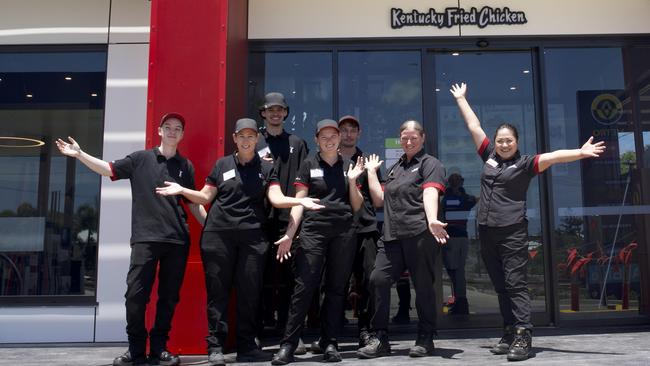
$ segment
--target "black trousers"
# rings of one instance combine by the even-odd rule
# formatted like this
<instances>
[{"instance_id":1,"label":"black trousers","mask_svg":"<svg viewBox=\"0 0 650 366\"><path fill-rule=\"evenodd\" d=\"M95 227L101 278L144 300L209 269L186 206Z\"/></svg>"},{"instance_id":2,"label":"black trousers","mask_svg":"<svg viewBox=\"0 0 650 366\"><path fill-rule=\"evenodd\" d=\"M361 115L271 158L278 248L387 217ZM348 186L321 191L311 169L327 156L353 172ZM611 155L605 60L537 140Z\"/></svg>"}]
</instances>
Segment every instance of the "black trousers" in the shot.
<instances>
[{"instance_id":1,"label":"black trousers","mask_svg":"<svg viewBox=\"0 0 650 366\"><path fill-rule=\"evenodd\" d=\"M434 270L436 257L439 251L439 246L430 232L427 230L413 237L392 241L384 242L382 237L377 244L378 250L374 269L371 276L371 280L375 293L375 312L370 324L374 330L387 330L389 318L391 285L399 279L405 269L409 269L416 295L416 308L419 319L418 328L418 333L432 334L436 333L436 301L434 284L435 278Z\"/></svg>"},{"instance_id":2,"label":"black trousers","mask_svg":"<svg viewBox=\"0 0 650 366\"><path fill-rule=\"evenodd\" d=\"M204 232L201 241L201 253L205 274L207 297L208 336L206 337L208 353L217 351L222 352L228 330L226 313L232 288L236 288L237 344L237 352L246 352L256 348L255 339L257 330L262 280L266 252L268 251L269 243L264 232L260 229L249 230L209 231Z\"/></svg>"},{"instance_id":3,"label":"black trousers","mask_svg":"<svg viewBox=\"0 0 650 366\"><path fill-rule=\"evenodd\" d=\"M293 255L295 274L295 286L291 301L286 329L281 344L289 344L295 349L302 332L306 315L315 292L319 290L322 275L324 275L324 296L320 312L321 328L320 340L322 344L336 344L342 326L341 315L344 309L347 289L355 254L356 245L353 228L347 228L342 233L333 228L328 232L305 230L304 226Z\"/></svg>"},{"instance_id":4,"label":"black trousers","mask_svg":"<svg viewBox=\"0 0 650 366\"><path fill-rule=\"evenodd\" d=\"M356 253L353 266L353 275L355 280L358 297L357 303L358 321L358 330L370 330L370 319L374 311L373 289L370 283L370 277L374 266L377 253L377 243L379 239L379 234L376 230L371 232L361 233L356 233Z\"/></svg>"},{"instance_id":5,"label":"black trousers","mask_svg":"<svg viewBox=\"0 0 650 366\"><path fill-rule=\"evenodd\" d=\"M527 220L521 223L505 227L497 227L479 226L479 233L481 245L481 253L488 273L498 296L500 311L504 321L504 327L509 325L532 329L531 318L531 309L530 298L527 283L527 265L529 256L527 242Z\"/></svg>"},{"instance_id":6,"label":"black trousers","mask_svg":"<svg viewBox=\"0 0 650 366\"><path fill-rule=\"evenodd\" d=\"M185 272L189 248L189 244L184 245L165 243L144 242L132 244L129 269L127 277L127 290L125 294L126 316L127 324L126 328L129 344L129 350L134 358L146 355L146 342L149 335L150 341L150 353L157 354L165 350L175 308L179 300L179 294ZM148 335L145 325L145 313L155 278L158 268L158 299L156 307L155 324Z\"/></svg>"},{"instance_id":7,"label":"black trousers","mask_svg":"<svg viewBox=\"0 0 650 366\"><path fill-rule=\"evenodd\" d=\"M465 266L469 245L469 239L466 237L451 237L443 247L442 245L442 255L443 263L447 273L450 278L452 287L452 294L456 297L466 298L466 285Z\"/></svg>"}]
</instances>

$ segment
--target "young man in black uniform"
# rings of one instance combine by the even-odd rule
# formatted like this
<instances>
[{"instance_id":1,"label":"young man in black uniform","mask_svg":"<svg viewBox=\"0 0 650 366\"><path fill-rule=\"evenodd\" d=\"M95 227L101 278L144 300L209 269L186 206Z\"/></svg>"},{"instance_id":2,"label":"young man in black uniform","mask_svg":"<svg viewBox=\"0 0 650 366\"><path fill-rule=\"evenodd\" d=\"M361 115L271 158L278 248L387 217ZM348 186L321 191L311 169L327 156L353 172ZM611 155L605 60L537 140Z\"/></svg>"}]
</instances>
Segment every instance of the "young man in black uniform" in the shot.
<instances>
[{"instance_id":1,"label":"young man in black uniform","mask_svg":"<svg viewBox=\"0 0 650 366\"><path fill-rule=\"evenodd\" d=\"M160 145L151 149L133 152L124 158L110 163L84 153L73 137L68 137L70 144L58 138L56 144L62 154L76 158L98 174L114 179L130 179L133 200L132 207L132 226L130 268L127 276L126 307L127 332L129 343L129 350L114 360L114 366L146 364L179 365L179 357L165 350L175 306L178 302L189 250L190 237L187 222L187 215L182 206L180 197L164 197L156 195L155 189L167 181L172 181L194 190L194 168L190 161L178 153L177 148L183 137L185 122L181 114L169 113L162 117L158 133L161 138ZM159 270L158 278L159 282L155 324L148 334L145 325L145 312L158 266ZM202 206L188 203L189 209L202 224L206 213ZM151 343L148 360L146 356L147 337Z\"/></svg>"},{"instance_id":2,"label":"young man in black uniform","mask_svg":"<svg viewBox=\"0 0 650 366\"><path fill-rule=\"evenodd\" d=\"M256 148L257 154L262 158L273 162L281 191L285 196L293 197L295 193L294 181L301 164L308 154L307 144L303 139L284 130L283 124L289 113L289 108L283 95L277 92L271 92L265 95L264 102L260 109L260 115L264 120L264 126L260 129L261 137L258 141ZM282 331L286 323L289 304L294 283L294 277L289 263L280 263L274 259L277 253L277 246L271 246L268 256L264 279L264 287L262 308L264 320L271 321L274 317L274 310L278 312L276 328ZM288 225L289 217L289 209L272 208L267 226L268 239L273 242L281 238L284 234ZM299 353L304 353L304 346L302 346Z\"/></svg>"},{"instance_id":3,"label":"young man in black uniform","mask_svg":"<svg viewBox=\"0 0 650 366\"><path fill-rule=\"evenodd\" d=\"M484 163L481 176L481 193L477 215L481 245L481 254L498 297L500 310L504 323L504 336L490 351L496 354L507 354L508 361L519 361L529 358L532 344L531 306L527 283L527 270L528 258L526 205L527 191L531 180L536 176L554 164L570 162L586 158L598 157L605 149L603 141L593 144L593 136L579 149L561 150L535 155L521 155L518 149L518 133L515 127L505 122L497 128L492 144L481 127L480 122L465 98L467 87L464 83L453 85L450 91L455 98L479 155Z\"/></svg>"}]
</instances>

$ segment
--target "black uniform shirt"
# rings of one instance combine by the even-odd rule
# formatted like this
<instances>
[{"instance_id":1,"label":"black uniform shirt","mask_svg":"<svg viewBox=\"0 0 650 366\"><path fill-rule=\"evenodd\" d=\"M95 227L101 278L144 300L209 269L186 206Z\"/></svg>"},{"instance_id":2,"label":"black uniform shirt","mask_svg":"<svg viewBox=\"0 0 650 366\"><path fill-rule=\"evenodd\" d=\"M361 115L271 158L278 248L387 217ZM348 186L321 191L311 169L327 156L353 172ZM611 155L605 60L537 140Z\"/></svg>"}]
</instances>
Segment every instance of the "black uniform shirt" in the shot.
<instances>
[{"instance_id":1,"label":"black uniform shirt","mask_svg":"<svg viewBox=\"0 0 650 366\"><path fill-rule=\"evenodd\" d=\"M428 229L427 220L423 202L423 192L425 188L434 187L444 194L445 188L445 172L444 167L440 161L434 157L425 153L423 148L408 162L404 154L397 163L390 168L384 188L384 210L385 216L383 228L383 235L384 241L388 241L407 238L416 236Z\"/></svg>"},{"instance_id":2,"label":"black uniform shirt","mask_svg":"<svg viewBox=\"0 0 650 366\"><path fill-rule=\"evenodd\" d=\"M317 198L325 208L318 210L303 210L303 220L302 225L304 229L313 229L321 231L339 231L348 229L352 223L353 215L349 197L347 172L350 162L340 156L335 164L331 166L321 158L320 152L307 157L304 161L296 178L294 185L308 187L308 197Z\"/></svg>"},{"instance_id":3,"label":"black uniform shirt","mask_svg":"<svg viewBox=\"0 0 650 366\"><path fill-rule=\"evenodd\" d=\"M277 174L277 182L285 196L294 197L295 195L294 181L302 162L308 155L308 149L305 141L296 135L290 134L283 130L281 134L277 136L269 134L263 127L260 132L264 138L259 140L256 146L256 151L260 157L272 156ZM271 217L284 222L288 222L290 209L278 209L274 208L270 211Z\"/></svg>"},{"instance_id":4,"label":"black uniform shirt","mask_svg":"<svg viewBox=\"0 0 650 366\"><path fill-rule=\"evenodd\" d=\"M206 179L206 184L217 188L217 193L211 205L205 225L205 231L245 230L262 228L268 216L265 203L266 191L273 168L273 164L260 158L256 154L252 160L245 164L240 163L237 155L233 154L218 159L210 174Z\"/></svg>"},{"instance_id":5,"label":"black uniform shirt","mask_svg":"<svg viewBox=\"0 0 650 366\"><path fill-rule=\"evenodd\" d=\"M366 233L378 230L376 220L376 213L370 197L370 192L368 182L367 173L365 169L363 173L357 180L357 184L363 197L363 203L360 209L355 214L355 224L358 228L357 233ZM351 158L351 163L355 165L358 158L363 156L363 153L357 146L355 154ZM381 176L379 171L377 171L379 180L381 181Z\"/></svg>"},{"instance_id":6,"label":"black uniform shirt","mask_svg":"<svg viewBox=\"0 0 650 366\"><path fill-rule=\"evenodd\" d=\"M526 197L530 181L539 173L538 160L540 155L522 155L518 152L510 159L505 161L498 156L493 145L486 136L478 152L484 162L481 178L481 195L477 215L478 224L494 227L503 227L519 223L526 219Z\"/></svg>"},{"instance_id":7,"label":"black uniform shirt","mask_svg":"<svg viewBox=\"0 0 650 366\"><path fill-rule=\"evenodd\" d=\"M172 181L190 189L195 189L194 176L195 172L192 163L178 153L168 160L160 152L157 146L152 149L137 151L130 154L124 158L109 163L112 172L111 180L130 179L132 195L132 214L131 243L142 242L162 242L178 244L185 244L189 242L189 232L186 220L187 215L181 204L181 196L163 196L156 194L155 187L164 187L164 181Z\"/></svg>"}]
</instances>

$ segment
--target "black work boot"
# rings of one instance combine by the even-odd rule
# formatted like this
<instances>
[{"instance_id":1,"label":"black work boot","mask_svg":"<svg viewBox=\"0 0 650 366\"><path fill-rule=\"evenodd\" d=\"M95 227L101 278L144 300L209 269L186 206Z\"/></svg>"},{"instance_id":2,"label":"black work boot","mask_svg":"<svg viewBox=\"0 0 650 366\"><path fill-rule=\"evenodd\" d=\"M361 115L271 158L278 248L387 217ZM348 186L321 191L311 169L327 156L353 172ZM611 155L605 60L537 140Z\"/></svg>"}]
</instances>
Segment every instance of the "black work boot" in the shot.
<instances>
[{"instance_id":1,"label":"black work boot","mask_svg":"<svg viewBox=\"0 0 650 366\"><path fill-rule=\"evenodd\" d=\"M115 358L113 362L113 366L124 366L139 365L143 365L147 363L147 359L144 354L139 356L133 357L128 349L125 353Z\"/></svg>"},{"instance_id":2,"label":"black work boot","mask_svg":"<svg viewBox=\"0 0 650 366\"><path fill-rule=\"evenodd\" d=\"M490 352L497 355L507 354L510 348L510 347L514 340L514 328L509 325L504 327L504 331L502 337L497 344L493 346Z\"/></svg>"},{"instance_id":3,"label":"black work boot","mask_svg":"<svg viewBox=\"0 0 650 366\"><path fill-rule=\"evenodd\" d=\"M271 363L273 365L285 365L290 363L294 361L294 348L290 343L285 343L281 345L279 350L273 357Z\"/></svg>"},{"instance_id":4,"label":"black work boot","mask_svg":"<svg viewBox=\"0 0 650 366\"><path fill-rule=\"evenodd\" d=\"M507 356L507 361L518 361L525 360L529 358L532 345L532 330L521 327L515 328L514 341L510 347Z\"/></svg>"},{"instance_id":5,"label":"black work boot","mask_svg":"<svg viewBox=\"0 0 650 366\"><path fill-rule=\"evenodd\" d=\"M163 352L157 353L152 353L149 355L148 362L150 366L160 365L163 366L176 366L180 365L180 358L176 355L166 350L161 351Z\"/></svg>"},{"instance_id":6,"label":"black work boot","mask_svg":"<svg viewBox=\"0 0 650 366\"><path fill-rule=\"evenodd\" d=\"M362 348L368 345L373 336L373 334L364 328L363 330L360 330L359 335L359 344L358 349Z\"/></svg>"},{"instance_id":7,"label":"black work boot","mask_svg":"<svg viewBox=\"0 0 650 366\"><path fill-rule=\"evenodd\" d=\"M469 313L469 309L468 302L466 297L457 297L448 312L449 315L468 315Z\"/></svg>"},{"instance_id":8,"label":"black work boot","mask_svg":"<svg viewBox=\"0 0 650 366\"><path fill-rule=\"evenodd\" d=\"M409 353L409 357L423 357L433 355L435 347L433 341L433 334L423 332L419 332L418 337L416 341L414 346L410 348Z\"/></svg>"},{"instance_id":9,"label":"black work boot","mask_svg":"<svg viewBox=\"0 0 650 366\"><path fill-rule=\"evenodd\" d=\"M321 338L320 340L320 338L315 341L311 343L310 348L311 353L314 354L323 354L323 348L320 343Z\"/></svg>"},{"instance_id":10,"label":"black work boot","mask_svg":"<svg viewBox=\"0 0 650 366\"><path fill-rule=\"evenodd\" d=\"M327 362L341 362L342 358L338 350L337 344L331 343L325 348L324 352L324 361Z\"/></svg>"},{"instance_id":11,"label":"black work boot","mask_svg":"<svg viewBox=\"0 0 650 366\"><path fill-rule=\"evenodd\" d=\"M386 331L382 330L378 331L376 335L371 337L368 343L365 347L361 348L357 351L357 356L362 359L368 359L386 356L390 355L391 351L390 349L390 345Z\"/></svg>"}]
</instances>

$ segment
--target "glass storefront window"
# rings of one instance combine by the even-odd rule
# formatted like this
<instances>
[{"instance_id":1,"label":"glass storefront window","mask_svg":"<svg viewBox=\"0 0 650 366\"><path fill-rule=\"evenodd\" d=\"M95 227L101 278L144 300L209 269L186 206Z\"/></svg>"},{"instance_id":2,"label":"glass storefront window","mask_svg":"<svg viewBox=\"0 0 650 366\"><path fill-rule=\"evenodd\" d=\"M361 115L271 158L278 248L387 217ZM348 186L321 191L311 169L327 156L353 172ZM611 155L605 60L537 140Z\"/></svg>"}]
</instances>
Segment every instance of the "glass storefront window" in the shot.
<instances>
[{"instance_id":1,"label":"glass storefront window","mask_svg":"<svg viewBox=\"0 0 650 366\"><path fill-rule=\"evenodd\" d=\"M625 69L628 65L622 48L552 48L545 51L546 75L551 150L579 148L591 135L607 144L607 150L600 158L556 166L551 169L551 186L554 212L553 217L554 251L560 314L561 319L623 317L638 315L640 292L644 286L641 282L639 254L647 244L639 234L639 215L649 213L637 198L641 188L637 164L637 153L642 150L636 143L635 126L634 108Z\"/></svg>"},{"instance_id":2,"label":"glass storefront window","mask_svg":"<svg viewBox=\"0 0 650 366\"><path fill-rule=\"evenodd\" d=\"M0 303L31 302L95 302L100 177L74 159L67 159L59 154L54 142L58 137L74 136L91 155L100 156L102 151L106 56L105 49L33 51L0 49L0 166L4 167L0 173L0 284Z\"/></svg>"}]
</instances>

